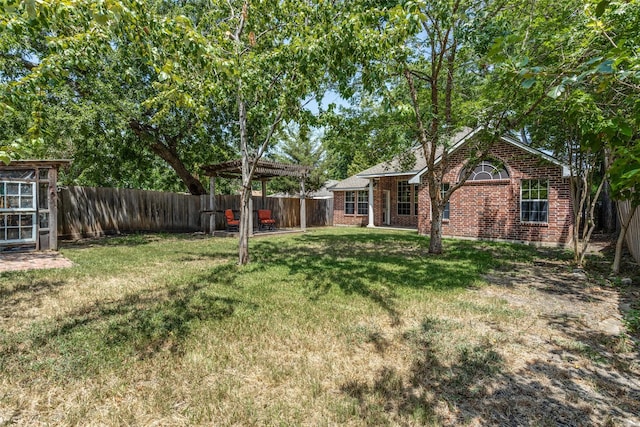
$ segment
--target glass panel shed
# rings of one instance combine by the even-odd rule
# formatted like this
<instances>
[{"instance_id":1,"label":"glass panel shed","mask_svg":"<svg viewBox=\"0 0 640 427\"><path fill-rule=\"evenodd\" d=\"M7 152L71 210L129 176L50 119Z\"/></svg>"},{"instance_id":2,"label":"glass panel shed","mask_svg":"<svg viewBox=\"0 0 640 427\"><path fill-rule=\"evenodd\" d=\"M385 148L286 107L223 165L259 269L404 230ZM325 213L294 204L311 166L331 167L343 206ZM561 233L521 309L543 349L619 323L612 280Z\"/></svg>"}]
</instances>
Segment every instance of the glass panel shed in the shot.
<instances>
[{"instance_id":1,"label":"glass panel shed","mask_svg":"<svg viewBox=\"0 0 640 427\"><path fill-rule=\"evenodd\" d=\"M57 185L58 169L70 162L66 160L42 160L40 161L13 161L8 165L0 164L0 251L17 250L57 250Z\"/></svg>"}]
</instances>

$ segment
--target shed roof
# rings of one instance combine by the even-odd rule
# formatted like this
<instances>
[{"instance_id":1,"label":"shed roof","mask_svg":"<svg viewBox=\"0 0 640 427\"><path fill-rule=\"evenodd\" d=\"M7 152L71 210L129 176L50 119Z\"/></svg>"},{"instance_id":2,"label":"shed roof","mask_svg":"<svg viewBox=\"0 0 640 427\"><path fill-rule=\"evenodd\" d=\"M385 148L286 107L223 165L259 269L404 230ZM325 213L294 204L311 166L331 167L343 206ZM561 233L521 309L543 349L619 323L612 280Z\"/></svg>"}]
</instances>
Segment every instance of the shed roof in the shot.
<instances>
[{"instance_id":1,"label":"shed roof","mask_svg":"<svg viewBox=\"0 0 640 427\"><path fill-rule=\"evenodd\" d=\"M5 165L0 162L0 169L18 168L33 167L53 167L58 168L70 164L72 160L64 159L54 159L52 160L13 160L7 165Z\"/></svg>"},{"instance_id":2,"label":"shed roof","mask_svg":"<svg viewBox=\"0 0 640 427\"><path fill-rule=\"evenodd\" d=\"M260 180L284 176L303 178L308 174L311 168L307 166L289 164L262 160L258 160L256 168L253 177ZM208 176L216 176L228 178L236 178L242 175L242 159L234 160L205 166L201 167Z\"/></svg>"}]
</instances>

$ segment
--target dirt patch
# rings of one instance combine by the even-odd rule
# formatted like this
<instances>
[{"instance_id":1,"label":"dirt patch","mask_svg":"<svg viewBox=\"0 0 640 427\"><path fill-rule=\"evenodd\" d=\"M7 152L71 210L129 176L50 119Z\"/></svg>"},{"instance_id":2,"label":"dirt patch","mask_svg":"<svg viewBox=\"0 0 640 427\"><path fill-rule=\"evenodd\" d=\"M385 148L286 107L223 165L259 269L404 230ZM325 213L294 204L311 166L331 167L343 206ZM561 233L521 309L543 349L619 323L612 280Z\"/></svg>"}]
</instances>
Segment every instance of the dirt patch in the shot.
<instances>
[{"instance_id":1,"label":"dirt patch","mask_svg":"<svg viewBox=\"0 0 640 427\"><path fill-rule=\"evenodd\" d=\"M14 253L0 254L0 272L25 270L42 269L63 268L70 267L74 264L57 252L25 252L23 253Z\"/></svg>"},{"instance_id":2,"label":"dirt patch","mask_svg":"<svg viewBox=\"0 0 640 427\"><path fill-rule=\"evenodd\" d=\"M485 398L465 404L468 415L482 413L481 420L501 425L607 425L640 426L640 347L637 340L626 334L622 319L622 299L620 289L604 277L573 270L566 264L541 261L532 265L514 265L510 271L502 271L486 276L491 285L474 291L481 297L497 298L523 313L521 320L508 325L500 325L503 333L512 337L508 346L501 351L507 369L487 383Z\"/></svg>"}]
</instances>

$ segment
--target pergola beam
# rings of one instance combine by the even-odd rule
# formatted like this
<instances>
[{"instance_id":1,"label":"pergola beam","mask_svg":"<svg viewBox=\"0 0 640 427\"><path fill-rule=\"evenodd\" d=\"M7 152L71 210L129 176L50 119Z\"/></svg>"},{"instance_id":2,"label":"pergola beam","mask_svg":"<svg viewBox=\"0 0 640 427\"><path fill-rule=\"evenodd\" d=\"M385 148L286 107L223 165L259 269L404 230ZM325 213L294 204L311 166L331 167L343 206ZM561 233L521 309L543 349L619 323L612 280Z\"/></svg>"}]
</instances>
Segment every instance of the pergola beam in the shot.
<instances>
[{"instance_id":1,"label":"pergola beam","mask_svg":"<svg viewBox=\"0 0 640 427\"><path fill-rule=\"evenodd\" d=\"M296 165L260 160L257 164L253 177L254 179L259 180L285 176L303 178L307 176L311 168L307 166ZM241 176L241 160L234 160L226 162L203 166L202 169L208 176L215 176L227 178L236 178Z\"/></svg>"}]
</instances>

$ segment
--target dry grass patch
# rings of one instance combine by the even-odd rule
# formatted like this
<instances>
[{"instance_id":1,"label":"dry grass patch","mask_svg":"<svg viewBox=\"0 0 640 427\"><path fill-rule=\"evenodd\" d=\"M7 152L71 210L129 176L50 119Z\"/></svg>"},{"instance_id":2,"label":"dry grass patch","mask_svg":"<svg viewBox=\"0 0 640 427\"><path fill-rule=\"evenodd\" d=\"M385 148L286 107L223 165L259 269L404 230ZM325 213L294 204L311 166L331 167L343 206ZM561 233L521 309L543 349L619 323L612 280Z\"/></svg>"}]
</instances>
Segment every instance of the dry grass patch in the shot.
<instances>
[{"instance_id":1,"label":"dry grass patch","mask_svg":"<svg viewBox=\"0 0 640 427\"><path fill-rule=\"evenodd\" d=\"M634 348L585 334L589 321L583 314L608 306L611 294L577 286L562 294L561 279L550 275L537 286L521 285L531 277L514 267L516 261L533 273L538 252L531 248L491 243L447 241L447 255L433 258L426 253L427 240L409 232L350 229L328 229L295 236L283 236L252 241L253 264L244 268L236 267L235 240L191 238L180 236L133 236L64 247L63 252L76 266L67 270L0 274L0 292L4 298L0 313L0 424L39 425L485 425L588 424L609 411L613 423L634 412L635 383L617 381L597 370L612 370L624 375L634 371ZM543 409L550 405L557 409L548 415ZM556 253L556 261L563 265L562 253Z\"/></svg>"}]
</instances>

